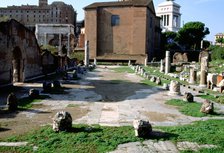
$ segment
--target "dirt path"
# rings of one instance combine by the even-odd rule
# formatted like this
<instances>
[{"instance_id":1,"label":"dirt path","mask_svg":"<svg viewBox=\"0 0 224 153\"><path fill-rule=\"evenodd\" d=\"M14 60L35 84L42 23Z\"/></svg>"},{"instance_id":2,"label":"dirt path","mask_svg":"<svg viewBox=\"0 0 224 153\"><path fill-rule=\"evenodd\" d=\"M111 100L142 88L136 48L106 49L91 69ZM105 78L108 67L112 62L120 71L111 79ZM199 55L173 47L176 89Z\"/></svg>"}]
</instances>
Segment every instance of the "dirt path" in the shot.
<instances>
[{"instance_id":1,"label":"dirt path","mask_svg":"<svg viewBox=\"0 0 224 153\"><path fill-rule=\"evenodd\" d=\"M152 88L140 83L142 78L134 74L122 73L116 73L109 67L98 67L95 71L89 72L83 76L81 80L73 81L62 81L63 87L66 87L65 94L49 94L50 98L42 100L43 101L36 103L31 109L15 112L17 113L7 113L0 111L0 139L12 135L19 135L47 124L52 124L52 119L55 113L60 110L64 110L70 112L72 116L74 124L82 123L87 124L98 124L112 126L132 125L133 119L145 119L150 121L154 125L174 125L190 123L195 120L199 120L202 118L194 118L183 115L174 107L168 106L163 103L168 99L173 98L167 95L167 92L159 88ZM20 96L26 94L29 88L35 88L41 90L41 83L26 83L17 85L24 90L22 94L20 90Z\"/></svg>"}]
</instances>

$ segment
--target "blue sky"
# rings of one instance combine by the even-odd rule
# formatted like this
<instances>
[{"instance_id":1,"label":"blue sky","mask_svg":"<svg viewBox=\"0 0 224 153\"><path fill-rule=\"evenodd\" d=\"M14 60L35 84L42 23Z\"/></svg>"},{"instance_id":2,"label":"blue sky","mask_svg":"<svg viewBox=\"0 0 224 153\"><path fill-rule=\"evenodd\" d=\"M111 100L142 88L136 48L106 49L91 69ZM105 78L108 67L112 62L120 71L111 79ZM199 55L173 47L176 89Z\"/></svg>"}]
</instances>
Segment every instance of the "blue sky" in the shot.
<instances>
[{"instance_id":1,"label":"blue sky","mask_svg":"<svg viewBox=\"0 0 224 153\"><path fill-rule=\"evenodd\" d=\"M199 21L205 23L205 26L209 28L210 30L210 35L208 35L205 39L210 41L214 41L214 35L221 32L223 33L224 31L224 17L223 19L224 11L224 0L176 0L175 2L181 5L182 20L182 24L185 23L192 21ZM105 1L103 2L112 1L117 1L115 0L60 0L68 4L71 4L77 12L78 14L78 20L80 20L84 19L84 12L82 8L94 2L100 2ZM32 5L38 5L38 0L26 0L26 2L25 2L21 0L14 1L16 0L0 0L0 7L4 7L7 6L27 4ZM157 7L159 3L160 3L166 0L153 0L155 8ZM61 1L59 0L48 0L48 3L52 3L54 1Z\"/></svg>"}]
</instances>

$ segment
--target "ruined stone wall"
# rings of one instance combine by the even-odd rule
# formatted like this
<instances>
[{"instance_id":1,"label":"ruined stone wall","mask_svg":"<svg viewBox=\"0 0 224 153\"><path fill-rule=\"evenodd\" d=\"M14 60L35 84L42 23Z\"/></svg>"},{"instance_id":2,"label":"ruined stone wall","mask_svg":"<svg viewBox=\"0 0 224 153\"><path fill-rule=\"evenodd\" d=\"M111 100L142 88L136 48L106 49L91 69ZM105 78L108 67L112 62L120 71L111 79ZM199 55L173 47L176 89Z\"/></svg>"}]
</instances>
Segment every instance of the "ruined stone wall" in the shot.
<instances>
[{"instance_id":1,"label":"ruined stone wall","mask_svg":"<svg viewBox=\"0 0 224 153\"><path fill-rule=\"evenodd\" d=\"M15 82L22 82L27 80L28 79L41 74L41 66L40 53L40 49L37 43L34 33L33 33L21 24L15 20L8 20L10 21L0 23L0 78L0 84L10 83Z\"/></svg>"}]
</instances>

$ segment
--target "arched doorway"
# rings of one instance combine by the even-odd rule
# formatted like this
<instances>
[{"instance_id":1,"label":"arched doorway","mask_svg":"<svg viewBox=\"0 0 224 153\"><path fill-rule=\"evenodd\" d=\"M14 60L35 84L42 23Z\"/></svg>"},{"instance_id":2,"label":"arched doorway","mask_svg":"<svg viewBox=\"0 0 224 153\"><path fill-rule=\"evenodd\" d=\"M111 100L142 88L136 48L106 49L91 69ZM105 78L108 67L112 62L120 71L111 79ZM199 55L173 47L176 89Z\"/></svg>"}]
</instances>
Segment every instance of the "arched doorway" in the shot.
<instances>
[{"instance_id":1,"label":"arched doorway","mask_svg":"<svg viewBox=\"0 0 224 153\"><path fill-rule=\"evenodd\" d=\"M12 64L12 81L13 83L18 82L23 82L24 78L23 77L23 73L24 67L23 62L22 55L21 51L19 47L15 47L13 51Z\"/></svg>"}]
</instances>

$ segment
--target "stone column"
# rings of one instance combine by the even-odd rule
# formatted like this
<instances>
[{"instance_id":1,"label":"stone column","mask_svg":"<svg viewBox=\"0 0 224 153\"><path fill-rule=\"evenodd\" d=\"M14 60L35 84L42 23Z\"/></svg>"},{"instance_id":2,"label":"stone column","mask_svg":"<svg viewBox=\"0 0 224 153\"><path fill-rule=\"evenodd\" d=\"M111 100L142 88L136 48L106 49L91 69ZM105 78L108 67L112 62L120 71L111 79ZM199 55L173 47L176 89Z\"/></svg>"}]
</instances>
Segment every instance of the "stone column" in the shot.
<instances>
[{"instance_id":1,"label":"stone column","mask_svg":"<svg viewBox=\"0 0 224 153\"><path fill-rule=\"evenodd\" d=\"M164 72L164 70L163 59L161 59L160 66L160 72Z\"/></svg>"},{"instance_id":2,"label":"stone column","mask_svg":"<svg viewBox=\"0 0 224 153\"><path fill-rule=\"evenodd\" d=\"M67 48L67 56L70 57L70 35L72 34L68 33L67 38L68 36L68 40L66 41L68 41Z\"/></svg>"},{"instance_id":3,"label":"stone column","mask_svg":"<svg viewBox=\"0 0 224 153\"><path fill-rule=\"evenodd\" d=\"M39 33L38 28L39 30L38 25L37 23L35 26L35 35L37 40L39 40L38 33ZM39 44L39 41L38 42Z\"/></svg>"},{"instance_id":4,"label":"stone column","mask_svg":"<svg viewBox=\"0 0 224 153\"><path fill-rule=\"evenodd\" d=\"M205 57L201 58L201 68L200 81L200 85L199 86L203 88L204 88L208 85L206 85L207 83L207 79L208 65L208 57Z\"/></svg>"},{"instance_id":5,"label":"stone column","mask_svg":"<svg viewBox=\"0 0 224 153\"><path fill-rule=\"evenodd\" d=\"M85 42L85 61L84 62L85 66L87 66L88 68L89 64L89 42L87 39Z\"/></svg>"},{"instance_id":6,"label":"stone column","mask_svg":"<svg viewBox=\"0 0 224 153\"><path fill-rule=\"evenodd\" d=\"M170 71L170 51L166 51L165 65L165 74L168 74Z\"/></svg>"},{"instance_id":7,"label":"stone column","mask_svg":"<svg viewBox=\"0 0 224 153\"><path fill-rule=\"evenodd\" d=\"M62 50L61 38L62 36L60 32L59 37L59 44L58 49L59 55L62 55L62 51L61 48Z\"/></svg>"},{"instance_id":8,"label":"stone column","mask_svg":"<svg viewBox=\"0 0 224 153\"><path fill-rule=\"evenodd\" d=\"M97 60L98 59L94 58L94 65L97 65Z\"/></svg>"},{"instance_id":9,"label":"stone column","mask_svg":"<svg viewBox=\"0 0 224 153\"><path fill-rule=\"evenodd\" d=\"M144 66L147 66L148 64L148 54L147 57L145 59Z\"/></svg>"},{"instance_id":10,"label":"stone column","mask_svg":"<svg viewBox=\"0 0 224 153\"><path fill-rule=\"evenodd\" d=\"M190 74L189 78L190 76L189 81L190 84L195 84L196 83L197 75L196 74L197 72L194 67L190 67Z\"/></svg>"},{"instance_id":11,"label":"stone column","mask_svg":"<svg viewBox=\"0 0 224 153\"><path fill-rule=\"evenodd\" d=\"M47 33L44 33L44 45L47 45Z\"/></svg>"},{"instance_id":12,"label":"stone column","mask_svg":"<svg viewBox=\"0 0 224 153\"><path fill-rule=\"evenodd\" d=\"M128 61L128 66L131 66L131 60Z\"/></svg>"}]
</instances>

